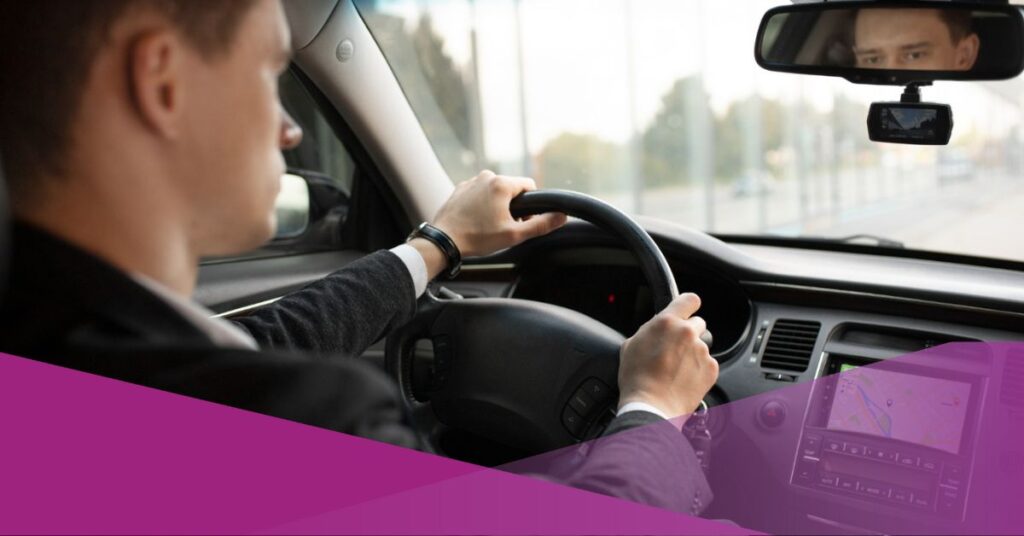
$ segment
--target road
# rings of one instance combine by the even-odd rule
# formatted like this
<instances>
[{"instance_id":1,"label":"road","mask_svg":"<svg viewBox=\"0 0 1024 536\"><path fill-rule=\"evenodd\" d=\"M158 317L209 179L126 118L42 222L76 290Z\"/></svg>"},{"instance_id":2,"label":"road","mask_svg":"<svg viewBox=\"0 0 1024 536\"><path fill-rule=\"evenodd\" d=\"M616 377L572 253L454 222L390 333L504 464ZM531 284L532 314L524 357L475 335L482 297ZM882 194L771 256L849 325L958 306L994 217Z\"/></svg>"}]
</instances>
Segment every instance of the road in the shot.
<instances>
[{"instance_id":1,"label":"road","mask_svg":"<svg viewBox=\"0 0 1024 536\"><path fill-rule=\"evenodd\" d=\"M741 196L729 185L715 184L710 192L702 185L680 186L645 190L642 200L642 214L720 233L807 235L839 237L857 234L871 234L900 241L910 248L943 251L1024 261L1024 177L995 171L975 171L973 175L940 179L938 170L932 166L914 169L861 171L811 177L801 182L794 180L774 182L765 193ZM627 192L596 194L628 212L633 212L634 200Z\"/></svg>"}]
</instances>

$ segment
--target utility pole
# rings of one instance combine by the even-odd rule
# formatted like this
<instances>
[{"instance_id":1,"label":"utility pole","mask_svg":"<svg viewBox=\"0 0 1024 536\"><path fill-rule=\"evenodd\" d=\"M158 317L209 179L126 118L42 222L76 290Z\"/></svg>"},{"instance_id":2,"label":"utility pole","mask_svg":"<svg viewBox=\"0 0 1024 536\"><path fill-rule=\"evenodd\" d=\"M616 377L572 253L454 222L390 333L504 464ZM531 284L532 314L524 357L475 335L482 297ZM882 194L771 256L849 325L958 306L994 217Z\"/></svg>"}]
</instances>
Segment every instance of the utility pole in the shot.
<instances>
[{"instance_id":1,"label":"utility pole","mask_svg":"<svg viewBox=\"0 0 1024 536\"><path fill-rule=\"evenodd\" d=\"M644 179L641 169L641 155L640 138L636 105L636 79L633 36L634 38L631 4L631 0L623 0L623 5L625 32L625 54L628 109L628 116L630 127L626 172L627 172L627 181L632 193L632 210L634 214L641 214L643 210L643 203Z\"/></svg>"},{"instance_id":2,"label":"utility pole","mask_svg":"<svg viewBox=\"0 0 1024 536\"><path fill-rule=\"evenodd\" d=\"M528 138L527 103L525 85L524 53L523 48L521 12L521 0L514 0L513 4L514 12L514 25L517 55L518 85L522 156L522 175L528 177L533 175L532 157L529 149Z\"/></svg>"}]
</instances>

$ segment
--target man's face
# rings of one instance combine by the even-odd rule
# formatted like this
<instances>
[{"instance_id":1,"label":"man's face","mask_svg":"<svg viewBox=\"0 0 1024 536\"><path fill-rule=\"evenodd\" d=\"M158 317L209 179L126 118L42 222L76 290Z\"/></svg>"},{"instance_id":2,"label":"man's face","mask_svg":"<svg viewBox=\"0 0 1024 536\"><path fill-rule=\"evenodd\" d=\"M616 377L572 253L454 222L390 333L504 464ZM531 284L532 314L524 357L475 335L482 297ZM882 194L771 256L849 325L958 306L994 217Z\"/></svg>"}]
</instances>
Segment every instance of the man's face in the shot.
<instances>
[{"instance_id":1,"label":"man's face","mask_svg":"<svg viewBox=\"0 0 1024 536\"><path fill-rule=\"evenodd\" d=\"M972 68L976 60L979 44L977 34L970 34L954 44L949 28L935 9L880 9L860 9L856 18L854 50L859 68L908 70L965 71Z\"/></svg>"},{"instance_id":2,"label":"man's face","mask_svg":"<svg viewBox=\"0 0 1024 536\"><path fill-rule=\"evenodd\" d=\"M296 145L301 133L281 107L278 95L278 79L290 60L290 35L279 0L261 0L247 15L225 56L208 60L197 53L186 55L184 68L187 100L184 110L185 118L179 151L180 167L175 174L190 205L190 233L201 255L222 255L236 253L259 246L273 236L276 223L273 209L285 168L281 149Z\"/></svg>"}]
</instances>

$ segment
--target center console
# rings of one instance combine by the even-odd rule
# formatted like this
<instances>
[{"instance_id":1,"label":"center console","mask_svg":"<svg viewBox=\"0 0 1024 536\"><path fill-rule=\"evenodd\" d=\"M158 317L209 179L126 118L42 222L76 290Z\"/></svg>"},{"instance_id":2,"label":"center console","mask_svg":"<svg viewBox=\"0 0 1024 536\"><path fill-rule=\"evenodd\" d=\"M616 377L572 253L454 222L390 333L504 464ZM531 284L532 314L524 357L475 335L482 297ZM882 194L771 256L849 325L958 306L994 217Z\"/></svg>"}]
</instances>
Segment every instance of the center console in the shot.
<instances>
[{"instance_id":1,"label":"center console","mask_svg":"<svg viewBox=\"0 0 1024 536\"><path fill-rule=\"evenodd\" d=\"M979 411L980 378L963 372L851 355L826 354L822 369L823 377L816 381L803 423L790 478L790 484L818 493L846 497L951 520L963 520L971 474L972 437Z\"/></svg>"}]
</instances>

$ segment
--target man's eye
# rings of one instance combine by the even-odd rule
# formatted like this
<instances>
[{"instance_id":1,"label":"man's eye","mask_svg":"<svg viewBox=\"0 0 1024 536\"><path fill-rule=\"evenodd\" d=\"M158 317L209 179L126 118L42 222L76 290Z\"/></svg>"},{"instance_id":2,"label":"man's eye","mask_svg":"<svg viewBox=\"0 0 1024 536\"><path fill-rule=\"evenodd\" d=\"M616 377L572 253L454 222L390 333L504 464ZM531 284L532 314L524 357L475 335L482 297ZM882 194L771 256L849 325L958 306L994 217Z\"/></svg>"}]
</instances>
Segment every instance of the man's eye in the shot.
<instances>
[{"instance_id":1,"label":"man's eye","mask_svg":"<svg viewBox=\"0 0 1024 536\"><path fill-rule=\"evenodd\" d=\"M927 57L927 53L923 51L912 51L914 52L909 52L905 54L905 61L917 61L923 59Z\"/></svg>"}]
</instances>

